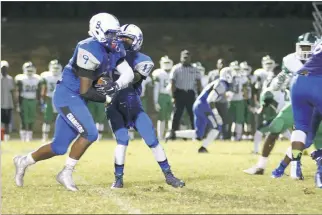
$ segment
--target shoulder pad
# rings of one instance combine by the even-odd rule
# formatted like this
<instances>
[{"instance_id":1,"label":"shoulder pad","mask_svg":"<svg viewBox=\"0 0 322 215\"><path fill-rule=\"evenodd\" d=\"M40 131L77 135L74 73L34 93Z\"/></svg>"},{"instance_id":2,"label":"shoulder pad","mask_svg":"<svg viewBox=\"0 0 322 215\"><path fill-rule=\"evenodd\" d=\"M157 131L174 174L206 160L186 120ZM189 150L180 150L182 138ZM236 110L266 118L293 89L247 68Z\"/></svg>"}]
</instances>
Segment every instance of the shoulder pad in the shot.
<instances>
[{"instance_id":1,"label":"shoulder pad","mask_svg":"<svg viewBox=\"0 0 322 215\"><path fill-rule=\"evenodd\" d=\"M78 67L88 70L95 71L100 65L102 60L100 59L103 58L103 54L98 52L102 52L102 50L98 49L94 51L96 52L91 52L94 50L88 50L87 48L83 48L82 46L78 47L76 63Z\"/></svg>"},{"instance_id":2,"label":"shoulder pad","mask_svg":"<svg viewBox=\"0 0 322 215\"><path fill-rule=\"evenodd\" d=\"M154 66L154 64L149 56L145 55L139 52L135 60L134 66L134 70L138 72L142 75L146 77L149 75L152 70Z\"/></svg>"}]
</instances>

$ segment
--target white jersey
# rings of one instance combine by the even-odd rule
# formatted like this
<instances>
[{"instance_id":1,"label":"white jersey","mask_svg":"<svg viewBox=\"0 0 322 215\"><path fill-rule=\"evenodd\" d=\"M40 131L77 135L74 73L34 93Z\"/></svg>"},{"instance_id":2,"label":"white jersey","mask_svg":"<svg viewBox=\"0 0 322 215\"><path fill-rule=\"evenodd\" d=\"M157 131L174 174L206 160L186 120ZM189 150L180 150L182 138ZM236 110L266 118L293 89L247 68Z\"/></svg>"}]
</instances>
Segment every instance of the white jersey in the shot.
<instances>
[{"instance_id":1,"label":"white jersey","mask_svg":"<svg viewBox=\"0 0 322 215\"><path fill-rule=\"evenodd\" d=\"M208 83L208 79L209 80L207 75L202 75L201 78L201 84L202 88L206 87Z\"/></svg>"},{"instance_id":2,"label":"white jersey","mask_svg":"<svg viewBox=\"0 0 322 215\"><path fill-rule=\"evenodd\" d=\"M219 71L220 70L216 69L211 71L208 73L208 81L209 83L219 78Z\"/></svg>"},{"instance_id":3,"label":"white jersey","mask_svg":"<svg viewBox=\"0 0 322 215\"><path fill-rule=\"evenodd\" d=\"M30 76L24 74L20 74L15 77L15 82L22 87L21 90L21 97L25 98L26 99L37 99L37 93L41 79L40 75L34 74Z\"/></svg>"},{"instance_id":4,"label":"white jersey","mask_svg":"<svg viewBox=\"0 0 322 215\"><path fill-rule=\"evenodd\" d=\"M302 61L298 59L296 53L291 53L283 58L283 61L282 72L279 73L274 79L272 83L273 89L276 90L290 87L290 84L292 79L296 74L297 71L300 70L303 65Z\"/></svg>"},{"instance_id":5,"label":"white jersey","mask_svg":"<svg viewBox=\"0 0 322 215\"><path fill-rule=\"evenodd\" d=\"M142 88L141 97L144 97L145 95L145 93L147 85L151 84L152 82L152 80L150 76L147 76L146 79L143 80L141 84Z\"/></svg>"},{"instance_id":6,"label":"white jersey","mask_svg":"<svg viewBox=\"0 0 322 215\"><path fill-rule=\"evenodd\" d=\"M53 72L47 71L44 72L40 74L42 75L40 75L45 85L46 83L46 96L51 98L53 97L53 93L55 89L57 82L57 81L61 79L61 76L56 76L51 73Z\"/></svg>"},{"instance_id":7,"label":"white jersey","mask_svg":"<svg viewBox=\"0 0 322 215\"><path fill-rule=\"evenodd\" d=\"M246 76L235 76L234 79L232 86L233 86L232 90L233 94L231 100L232 101L240 101L245 99L244 92L244 88L247 87L248 79Z\"/></svg>"},{"instance_id":8,"label":"white jersey","mask_svg":"<svg viewBox=\"0 0 322 215\"><path fill-rule=\"evenodd\" d=\"M170 83L170 74L164 70L162 69L157 69L152 72L152 77L154 81L155 82L159 83L154 86L157 87L158 87L158 92L162 94L167 94L171 95L171 93L168 86Z\"/></svg>"},{"instance_id":9,"label":"white jersey","mask_svg":"<svg viewBox=\"0 0 322 215\"><path fill-rule=\"evenodd\" d=\"M254 76L255 76L257 80L255 84L255 88L261 90L259 89L263 89L267 88L268 81L269 83L272 78L273 78L274 74L273 72L269 72L265 70L262 68L261 68L254 71Z\"/></svg>"}]
</instances>

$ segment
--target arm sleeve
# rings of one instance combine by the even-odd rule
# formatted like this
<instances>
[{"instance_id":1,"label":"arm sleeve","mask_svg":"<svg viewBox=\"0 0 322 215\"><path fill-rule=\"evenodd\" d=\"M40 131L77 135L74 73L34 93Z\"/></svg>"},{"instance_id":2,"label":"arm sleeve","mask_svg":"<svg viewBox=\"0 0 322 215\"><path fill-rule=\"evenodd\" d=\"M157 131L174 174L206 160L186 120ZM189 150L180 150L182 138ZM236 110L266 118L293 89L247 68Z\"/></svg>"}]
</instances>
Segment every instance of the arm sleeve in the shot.
<instances>
[{"instance_id":1,"label":"arm sleeve","mask_svg":"<svg viewBox=\"0 0 322 215\"><path fill-rule=\"evenodd\" d=\"M120 76L116 82L118 85L120 89L126 88L130 82L134 79L134 74L132 69L127 62L127 61L124 60L123 62L116 66L117 71L120 73Z\"/></svg>"},{"instance_id":2,"label":"arm sleeve","mask_svg":"<svg viewBox=\"0 0 322 215\"><path fill-rule=\"evenodd\" d=\"M158 103L159 89L160 84L159 80L160 79L156 77L152 78L154 79L154 97L153 95L154 100L154 104Z\"/></svg>"},{"instance_id":3,"label":"arm sleeve","mask_svg":"<svg viewBox=\"0 0 322 215\"><path fill-rule=\"evenodd\" d=\"M79 94L86 100L92 101L94 102L105 103L106 101L106 96L103 95L96 91L95 88L91 87L90 87L86 93L82 94Z\"/></svg>"}]
</instances>

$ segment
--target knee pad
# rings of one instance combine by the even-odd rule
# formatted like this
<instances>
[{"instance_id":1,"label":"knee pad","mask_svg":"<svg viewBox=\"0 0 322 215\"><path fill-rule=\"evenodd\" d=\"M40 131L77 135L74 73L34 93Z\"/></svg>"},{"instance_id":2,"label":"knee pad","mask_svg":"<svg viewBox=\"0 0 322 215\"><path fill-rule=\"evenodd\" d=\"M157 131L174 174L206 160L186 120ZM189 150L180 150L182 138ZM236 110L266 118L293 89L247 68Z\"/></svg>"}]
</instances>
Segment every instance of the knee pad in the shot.
<instances>
[{"instance_id":1,"label":"knee pad","mask_svg":"<svg viewBox=\"0 0 322 215\"><path fill-rule=\"evenodd\" d=\"M141 136L144 140L147 145L151 148L152 147L154 147L159 143L157 138L156 135L153 124L151 120L148 115L144 112L141 112L137 117L135 124L137 130L140 134Z\"/></svg>"},{"instance_id":2,"label":"knee pad","mask_svg":"<svg viewBox=\"0 0 322 215\"><path fill-rule=\"evenodd\" d=\"M306 135L307 137L306 133L300 130L294 130L292 133L291 138L291 142L302 142L303 144L306 143Z\"/></svg>"},{"instance_id":3,"label":"knee pad","mask_svg":"<svg viewBox=\"0 0 322 215\"><path fill-rule=\"evenodd\" d=\"M118 129L115 133L114 132L115 136L117 143L118 144L127 146L129 142L129 138L128 131L126 128L122 128Z\"/></svg>"},{"instance_id":4,"label":"knee pad","mask_svg":"<svg viewBox=\"0 0 322 215\"><path fill-rule=\"evenodd\" d=\"M66 154L66 153L68 149L69 144L62 144L62 142L58 142L58 141L54 139L51 145L51 148L53 152L57 155L62 155Z\"/></svg>"},{"instance_id":5,"label":"knee pad","mask_svg":"<svg viewBox=\"0 0 322 215\"><path fill-rule=\"evenodd\" d=\"M95 127L95 129L93 129L89 131L86 131L88 132L84 135L81 136L85 138L91 143L95 142L98 138L98 131Z\"/></svg>"}]
</instances>

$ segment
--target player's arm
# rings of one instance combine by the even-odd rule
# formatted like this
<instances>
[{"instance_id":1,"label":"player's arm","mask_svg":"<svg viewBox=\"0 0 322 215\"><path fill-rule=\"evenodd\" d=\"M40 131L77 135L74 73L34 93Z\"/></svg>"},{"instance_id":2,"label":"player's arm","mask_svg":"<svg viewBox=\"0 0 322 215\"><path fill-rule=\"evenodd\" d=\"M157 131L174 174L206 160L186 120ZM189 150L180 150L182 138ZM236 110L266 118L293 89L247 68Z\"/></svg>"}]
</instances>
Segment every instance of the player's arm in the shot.
<instances>
[{"instance_id":1,"label":"player's arm","mask_svg":"<svg viewBox=\"0 0 322 215\"><path fill-rule=\"evenodd\" d=\"M93 54L86 50L82 48L79 48L78 51L76 63L77 67L75 73L79 78L80 82L80 88L79 92L81 97L82 97L86 100L88 100L96 102L105 103L107 100L107 96L104 95L98 92L92 85L94 78L95 80L94 72L98 69L100 65L100 61Z\"/></svg>"},{"instance_id":2,"label":"player's arm","mask_svg":"<svg viewBox=\"0 0 322 215\"><path fill-rule=\"evenodd\" d=\"M175 86L176 80L176 66L174 66L171 71L170 74L170 78L171 90L173 97L174 97L176 89L176 84Z\"/></svg>"},{"instance_id":3,"label":"player's arm","mask_svg":"<svg viewBox=\"0 0 322 215\"><path fill-rule=\"evenodd\" d=\"M22 94L21 96L23 89L23 85L21 80L16 80L15 95L16 99L17 97L16 103L17 101L16 106L18 112L20 107L20 106L22 102Z\"/></svg>"},{"instance_id":4,"label":"player's arm","mask_svg":"<svg viewBox=\"0 0 322 215\"><path fill-rule=\"evenodd\" d=\"M134 73L132 69L128 63L124 58L121 58L117 63L116 69L119 73L120 75L118 79L115 82L117 86L116 85L116 90L123 89L127 87L129 83L130 83L133 81L134 77Z\"/></svg>"},{"instance_id":5,"label":"player's arm","mask_svg":"<svg viewBox=\"0 0 322 215\"><path fill-rule=\"evenodd\" d=\"M202 90L201 75L201 74L198 70L197 72L197 90L198 96L201 92Z\"/></svg>"},{"instance_id":6,"label":"player's arm","mask_svg":"<svg viewBox=\"0 0 322 215\"><path fill-rule=\"evenodd\" d=\"M41 80L41 85L40 86L41 94L40 92L41 96L41 99L44 100L46 95L47 87L47 82L44 76Z\"/></svg>"}]
</instances>

